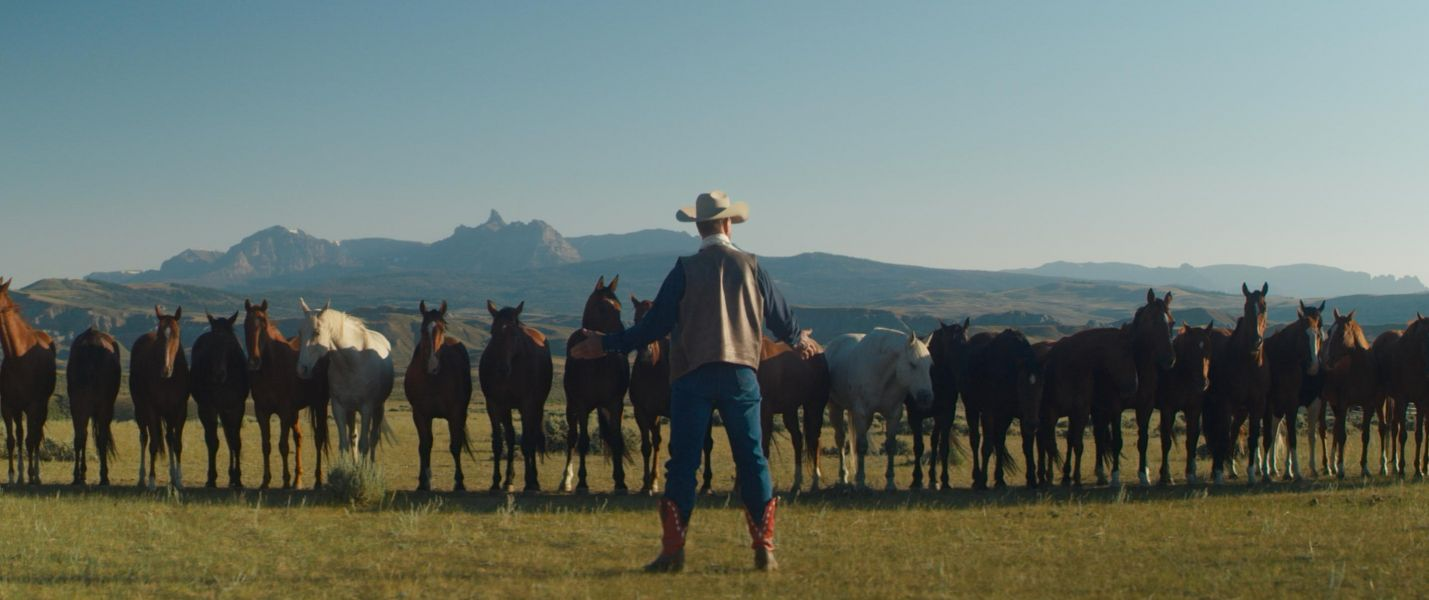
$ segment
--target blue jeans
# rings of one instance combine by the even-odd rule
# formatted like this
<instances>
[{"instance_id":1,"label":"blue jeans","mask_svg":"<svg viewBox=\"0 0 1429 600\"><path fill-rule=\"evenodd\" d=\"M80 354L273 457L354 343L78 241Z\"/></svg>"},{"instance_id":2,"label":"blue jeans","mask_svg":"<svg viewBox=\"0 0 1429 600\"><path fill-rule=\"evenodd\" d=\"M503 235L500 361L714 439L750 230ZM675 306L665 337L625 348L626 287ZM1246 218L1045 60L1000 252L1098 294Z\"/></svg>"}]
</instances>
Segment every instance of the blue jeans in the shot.
<instances>
[{"instance_id":1,"label":"blue jeans","mask_svg":"<svg viewBox=\"0 0 1429 600\"><path fill-rule=\"evenodd\" d=\"M676 503L684 523L688 523L696 501L696 473L699 469L704 440L711 424L711 412L718 409L728 436L736 468L737 481L742 500L756 522L763 522L765 506L773 495L767 460L762 451L760 417L761 396L756 371L750 367L721 363L705 364L672 383L670 414L669 458L666 464L666 488L664 496Z\"/></svg>"}]
</instances>

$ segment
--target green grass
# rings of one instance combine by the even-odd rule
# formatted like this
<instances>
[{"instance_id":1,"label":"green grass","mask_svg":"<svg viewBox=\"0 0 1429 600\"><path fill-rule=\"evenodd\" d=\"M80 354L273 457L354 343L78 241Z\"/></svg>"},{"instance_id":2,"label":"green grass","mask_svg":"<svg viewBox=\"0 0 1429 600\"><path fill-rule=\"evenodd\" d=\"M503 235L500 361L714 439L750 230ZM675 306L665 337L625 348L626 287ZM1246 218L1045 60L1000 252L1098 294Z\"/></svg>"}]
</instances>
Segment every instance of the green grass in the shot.
<instances>
[{"instance_id":1,"label":"green grass","mask_svg":"<svg viewBox=\"0 0 1429 600\"><path fill-rule=\"evenodd\" d=\"M592 496L416 493L415 431L398 398L388 416L398 439L378 452L389 492L371 507L354 507L308 491L199 490L205 468L201 429L195 420L185 429L184 472L189 489L178 492L135 488L137 435L131 421L117 424L120 455L110 489L68 487L70 462L43 462L44 486L7 486L0 495L0 597L147 596L208 597L380 597L403 596L559 597L790 596L812 597L1047 596L1412 596L1421 594L1419 541L1429 527L1429 485L1385 479L1191 487L971 492L965 465L956 468L956 491L787 493L793 457L782 439L772 459L775 479L785 498L778 518L779 574L754 573L739 503L728 496L733 471L727 448L716 433L716 496L703 498L691 524L687 572L677 576L646 576L636 570L658 550L658 525L651 497L611 494L610 463L591 458ZM489 429L478 405L471 418L477 460L466 461L467 487L484 491L491 481ZM255 425L244 427L244 482L253 487L262 475ZM451 489L451 456L439 449L433 453L433 487ZM541 485L554 491L565 457L554 454L541 463ZM69 440L68 420L59 416L46 427L51 438ZM897 480L906 489L912 468L900 456ZM881 482L882 457L873 457L870 481ZM639 450L626 482L639 483ZM825 481L836 475L836 460L824 459ZM435 448L446 448L439 426ZM1180 479L1180 453L1172 470ZM547 408L560 411L559 397Z\"/></svg>"}]
</instances>

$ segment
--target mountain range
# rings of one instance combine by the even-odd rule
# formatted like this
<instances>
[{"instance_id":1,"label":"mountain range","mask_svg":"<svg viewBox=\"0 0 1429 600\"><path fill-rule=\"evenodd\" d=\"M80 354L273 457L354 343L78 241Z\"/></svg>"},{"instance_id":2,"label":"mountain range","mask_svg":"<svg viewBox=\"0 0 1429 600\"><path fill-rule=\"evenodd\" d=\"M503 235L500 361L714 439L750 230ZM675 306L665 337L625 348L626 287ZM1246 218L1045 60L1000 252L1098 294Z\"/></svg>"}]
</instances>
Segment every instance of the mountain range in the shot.
<instances>
[{"instance_id":1,"label":"mountain range","mask_svg":"<svg viewBox=\"0 0 1429 600\"><path fill-rule=\"evenodd\" d=\"M1114 262L1089 263L1051 262L1035 268L1014 270L1014 272L1064 278L1135 283L1145 285L1167 285L1230 293L1239 292L1242 282L1271 282L1272 292L1279 295L1310 298L1358 294L1400 294L1425 292L1429 290L1416 276L1374 275L1311 264L1298 264L1272 267L1226 264L1197 267L1186 263L1174 268L1145 266Z\"/></svg>"}]
</instances>

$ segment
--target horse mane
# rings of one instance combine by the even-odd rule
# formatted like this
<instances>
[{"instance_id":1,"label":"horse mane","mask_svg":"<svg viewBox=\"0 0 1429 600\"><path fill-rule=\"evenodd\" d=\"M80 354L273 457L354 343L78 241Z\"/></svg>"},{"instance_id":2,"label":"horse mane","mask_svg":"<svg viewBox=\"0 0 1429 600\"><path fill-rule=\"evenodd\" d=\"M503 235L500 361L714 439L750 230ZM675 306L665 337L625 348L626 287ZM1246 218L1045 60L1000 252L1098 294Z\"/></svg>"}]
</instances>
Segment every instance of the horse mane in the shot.
<instances>
[{"instance_id":1,"label":"horse mane","mask_svg":"<svg viewBox=\"0 0 1429 600\"><path fill-rule=\"evenodd\" d=\"M1363 330L1357 322L1353 320L1348 320L1343 323L1344 327L1340 328L1344 337L1346 337L1350 346L1362 349L1367 349L1371 346L1364 334Z\"/></svg>"}]
</instances>

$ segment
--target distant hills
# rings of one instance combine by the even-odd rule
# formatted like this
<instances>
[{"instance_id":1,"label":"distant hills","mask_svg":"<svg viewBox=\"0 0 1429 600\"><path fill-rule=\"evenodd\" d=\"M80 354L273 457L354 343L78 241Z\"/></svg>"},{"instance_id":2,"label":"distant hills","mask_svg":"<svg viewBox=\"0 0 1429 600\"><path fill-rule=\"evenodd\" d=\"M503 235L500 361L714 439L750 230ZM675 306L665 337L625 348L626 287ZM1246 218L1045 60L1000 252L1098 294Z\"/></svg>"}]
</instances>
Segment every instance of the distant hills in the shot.
<instances>
[{"instance_id":1,"label":"distant hills","mask_svg":"<svg viewBox=\"0 0 1429 600\"><path fill-rule=\"evenodd\" d=\"M1391 275L1378 276L1312 264L1301 264L1271 267L1225 264L1200 267L1184 264L1177 268L1152 267L1116 262L1091 263L1053 262L1031 269L1020 269L1013 272L1063 278L1137 283L1144 285L1175 286L1230 293L1239 292L1242 282L1270 282L1272 294L1295 297L1316 298L1357 294L1403 294L1427 292L1428 288L1415 276L1396 277Z\"/></svg>"}]
</instances>

